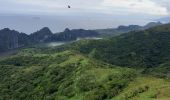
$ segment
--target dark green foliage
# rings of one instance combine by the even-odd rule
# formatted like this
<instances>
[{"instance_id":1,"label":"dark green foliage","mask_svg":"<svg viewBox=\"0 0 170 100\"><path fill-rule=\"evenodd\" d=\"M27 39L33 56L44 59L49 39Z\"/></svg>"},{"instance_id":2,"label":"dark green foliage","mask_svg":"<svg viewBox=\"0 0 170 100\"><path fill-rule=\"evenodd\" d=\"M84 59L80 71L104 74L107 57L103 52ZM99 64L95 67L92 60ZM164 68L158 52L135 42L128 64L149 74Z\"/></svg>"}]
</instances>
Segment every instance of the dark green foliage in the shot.
<instances>
[{"instance_id":1,"label":"dark green foliage","mask_svg":"<svg viewBox=\"0 0 170 100\"><path fill-rule=\"evenodd\" d=\"M78 43L73 44L74 49L78 50L83 53L88 54L92 53L92 52L95 48L95 55L97 55L93 57L109 63L116 65L122 66L141 67L154 67L159 66L159 65L168 61L170 61L170 25L168 24L166 25L164 25L146 30L145 31L133 32L128 33L120 36L105 40L99 40L83 41Z\"/></svg>"},{"instance_id":2,"label":"dark green foliage","mask_svg":"<svg viewBox=\"0 0 170 100\"><path fill-rule=\"evenodd\" d=\"M170 77L170 62L168 62L163 64L162 64L159 66L155 68L149 68L144 70L143 73L148 74L154 75L154 76L162 78L166 78L169 79Z\"/></svg>"},{"instance_id":3,"label":"dark green foliage","mask_svg":"<svg viewBox=\"0 0 170 100\"><path fill-rule=\"evenodd\" d=\"M124 99L127 100L131 100L131 98L135 97L147 91L148 91L149 87L147 86L142 86L144 87L140 87L132 91L128 94L129 93L125 94L125 95Z\"/></svg>"},{"instance_id":4,"label":"dark green foliage","mask_svg":"<svg viewBox=\"0 0 170 100\"><path fill-rule=\"evenodd\" d=\"M116 73L108 75L106 79L104 80L104 84L99 82L98 81L97 77L93 76L94 75L90 75L86 74L88 75L82 77L79 81L80 81L78 85L80 87L81 91L91 91L85 95L85 99L86 98L90 100L105 100L110 99L114 97L120 93L128 84L129 82L133 80L134 77L135 79L135 73L132 71L128 71L122 70L122 73Z\"/></svg>"},{"instance_id":5,"label":"dark green foliage","mask_svg":"<svg viewBox=\"0 0 170 100\"><path fill-rule=\"evenodd\" d=\"M0 61L0 73L1 73L0 77L1 81L0 82L0 99L4 99L21 100L25 99L26 100L48 100L60 98L59 100L65 99L69 99L83 95L83 98L86 99L91 98L90 100L100 100L112 98L120 93L129 83L131 81L137 76L135 70L129 69L124 69L117 67L109 65L105 65L101 63L97 63L95 60L91 60L79 54L75 54L74 52L68 51L61 52L48 54L49 53L44 53L40 52L38 53L33 49L26 49L17 55L10 57L4 59Z\"/></svg>"}]
</instances>

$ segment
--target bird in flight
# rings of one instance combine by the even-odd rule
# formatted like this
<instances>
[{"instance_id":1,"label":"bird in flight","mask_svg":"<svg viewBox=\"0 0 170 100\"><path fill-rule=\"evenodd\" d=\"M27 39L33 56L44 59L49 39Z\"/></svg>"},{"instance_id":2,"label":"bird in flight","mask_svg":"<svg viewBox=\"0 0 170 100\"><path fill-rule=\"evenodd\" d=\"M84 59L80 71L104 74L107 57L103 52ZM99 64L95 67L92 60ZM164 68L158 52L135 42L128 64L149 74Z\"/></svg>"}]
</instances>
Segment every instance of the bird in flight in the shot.
<instances>
[{"instance_id":1,"label":"bird in flight","mask_svg":"<svg viewBox=\"0 0 170 100\"><path fill-rule=\"evenodd\" d=\"M71 8L70 4L69 6L68 4L68 8Z\"/></svg>"}]
</instances>

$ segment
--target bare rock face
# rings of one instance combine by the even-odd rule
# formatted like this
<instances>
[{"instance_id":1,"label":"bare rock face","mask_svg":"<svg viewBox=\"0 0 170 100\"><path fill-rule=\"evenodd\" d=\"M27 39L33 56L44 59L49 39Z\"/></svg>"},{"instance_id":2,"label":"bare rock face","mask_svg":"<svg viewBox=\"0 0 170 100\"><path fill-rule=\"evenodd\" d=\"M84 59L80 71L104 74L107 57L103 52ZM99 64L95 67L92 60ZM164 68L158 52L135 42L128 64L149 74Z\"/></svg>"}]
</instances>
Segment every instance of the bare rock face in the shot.
<instances>
[{"instance_id":1,"label":"bare rock face","mask_svg":"<svg viewBox=\"0 0 170 100\"><path fill-rule=\"evenodd\" d=\"M45 41L47 39L53 35L53 34L48 27L45 27L40 30L31 34L30 37L31 40L37 43L41 43Z\"/></svg>"},{"instance_id":2,"label":"bare rock face","mask_svg":"<svg viewBox=\"0 0 170 100\"><path fill-rule=\"evenodd\" d=\"M6 50L18 48L24 46L28 44L29 43L25 43L28 42L28 36L26 34L17 32L18 31L11 30L7 28L0 30L0 52L2 52Z\"/></svg>"},{"instance_id":3,"label":"bare rock face","mask_svg":"<svg viewBox=\"0 0 170 100\"><path fill-rule=\"evenodd\" d=\"M53 34L49 39L48 37L47 41L57 42L55 41L68 41L77 40L79 38L96 37L100 36L99 35L98 32L97 32L93 30L89 30L79 29L75 29L71 30L67 28L64 30L65 31L55 34Z\"/></svg>"},{"instance_id":4,"label":"bare rock face","mask_svg":"<svg viewBox=\"0 0 170 100\"><path fill-rule=\"evenodd\" d=\"M0 30L0 52L4 52L4 51L18 48L34 44L50 42L66 41L70 41L75 40L78 38L95 37L99 36L99 35L96 31L88 30L79 29L71 30L67 28L65 31L59 33L53 34L48 27L45 27L41 29L40 30L29 35L28 35L24 33L20 33L14 30L11 30L7 28Z\"/></svg>"},{"instance_id":5,"label":"bare rock face","mask_svg":"<svg viewBox=\"0 0 170 100\"><path fill-rule=\"evenodd\" d=\"M8 47L9 45L8 49L12 49L17 48L19 47L18 38L18 34L12 33L11 32L11 37L9 34L9 43Z\"/></svg>"}]
</instances>

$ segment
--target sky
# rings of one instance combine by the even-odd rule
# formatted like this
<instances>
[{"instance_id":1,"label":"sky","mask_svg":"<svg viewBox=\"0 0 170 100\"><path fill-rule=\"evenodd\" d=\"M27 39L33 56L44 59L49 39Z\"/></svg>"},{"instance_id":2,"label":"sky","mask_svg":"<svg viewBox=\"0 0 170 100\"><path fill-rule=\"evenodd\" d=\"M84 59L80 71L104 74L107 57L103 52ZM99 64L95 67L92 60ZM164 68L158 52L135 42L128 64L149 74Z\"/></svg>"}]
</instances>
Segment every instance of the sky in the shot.
<instances>
[{"instance_id":1,"label":"sky","mask_svg":"<svg viewBox=\"0 0 170 100\"><path fill-rule=\"evenodd\" d=\"M63 30L66 28L72 28L70 29L77 28L91 29L106 28L111 28L116 27L119 25L123 25L136 24L143 25L150 21L154 21L156 19L167 17L170 15L170 0L0 0L0 28L9 27L9 28L24 32L29 33L33 32L41 28L46 26L50 28L53 32L58 32ZM66 6L70 5L71 7L70 9Z\"/></svg>"}]
</instances>

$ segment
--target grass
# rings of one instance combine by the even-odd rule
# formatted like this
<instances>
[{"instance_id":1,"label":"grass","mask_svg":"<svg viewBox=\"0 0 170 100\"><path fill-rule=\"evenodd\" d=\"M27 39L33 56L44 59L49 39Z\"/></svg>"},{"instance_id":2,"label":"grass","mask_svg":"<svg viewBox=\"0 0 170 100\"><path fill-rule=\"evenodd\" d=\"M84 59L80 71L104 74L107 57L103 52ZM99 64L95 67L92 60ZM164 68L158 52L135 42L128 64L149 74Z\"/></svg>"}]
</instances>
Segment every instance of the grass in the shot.
<instances>
[{"instance_id":1,"label":"grass","mask_svg":"<svg viewBox=\"0 0 170 100\"><path fill-rule=\"evenodd\" d=\"M130 68L115 66L99 61L86 55L83 55L74 51L68 50L61 52L54 52L50 53L40 52L37 53L37 50L33 49L27 49L24 55L21 55L23 51L17 55L13 56L0 60L0 72L1 74L0 79L3 81L0 81L0 99L9 99L16 100L21 99L30 100L28 99L37 100L43 99L47 100L51 100L55 99L60 100L111 100L109 99L116 100L170 100L170 81L162 78L157 78L152 76L144 75L140 75L141 71Z\"/></svg>"},{"instance_id":2,"label":"grass","mask_svg":"<svg viewBox=\"0 0 170 100\"><path fill-rule=\"evenodd\" d=\"M139 77L134 81L129 84L127 88L124 89L122 93L115 98L112 99L115 100L170 100L170 81L168 80L157 78L149 76L145 77Z\"/></svg>"},{"instance_id":3,"label":"grass","mask_svg":"<svg viewBox=\"0 0 170 100\"><path fill-rule=\"evenodd\" d=\"M80 54L76 52L67 50L62 52L55 52L50 54L46 53L32 53L35 52L27 49L30 53L23 55L19 54L11 57L6 58L0 61L1 66L0 64L1 79L4 80L0 82L0 99L40 99L47 99L70 100L82 100L86 99L93 100L107 99L111 98L120 93L135 76L135 70L126 68L121 68L117 66L112 66L108 64L102 63L95 60L86 56Z\"/></svg>"}]
</instances>

